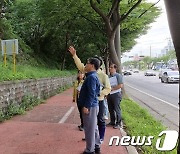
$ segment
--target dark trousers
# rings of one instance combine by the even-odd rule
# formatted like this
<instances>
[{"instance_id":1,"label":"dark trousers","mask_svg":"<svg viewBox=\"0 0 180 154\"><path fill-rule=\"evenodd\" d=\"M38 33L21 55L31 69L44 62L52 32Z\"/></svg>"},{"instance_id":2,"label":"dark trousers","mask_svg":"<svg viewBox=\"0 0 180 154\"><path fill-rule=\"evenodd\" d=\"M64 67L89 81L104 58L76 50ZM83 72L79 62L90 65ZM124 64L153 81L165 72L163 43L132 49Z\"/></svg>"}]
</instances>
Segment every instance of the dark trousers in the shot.
<instances>
[{"instance_id":1,"label":"dark trousers","mask_svg":"<svg viewBox=\"0 0 180 154\"><path fill-rule=\"evenodd\" d=\"M82 106L79 105L78 95L77 97L77 105L80 116L81 126L82 128L84 126L83 122L82 111Z\"/></svg>"},{"instance_id":2,"label":"dark trousers","mask_svg":"<svg viewBox=\"0 0 180 154\"><path fill-rule=\"evenodd\" d=\"M122 97L121 98L121 93L117 92L119 93L109 94L107 98L109 111L110 115L110 120L112 121L109 121L113 124L115 124L120 125L122 117L121 116L121 111L120 104Z\"/></svg>"},{"instance_id":3,"label":"dark trousers","mask_svg":"<svg viewBox=\"0 0 180 154\"><path fill-rule=\"evenodd\" d=\"M78 106L78 110L80 115L81 127L85 126L84 125L83 122L82 111L82 107L78 105L76 106Z\"/></svg>"},{"instance_id":4,"label":"dark trousers","mask_svg":"<svg viewBox=\"0 0 180 154\"><path fill-rule=\"evenodd\" d=\"M99 102L99 106L98 121L98 126L100 139L104 140L105 131L106 125L104 118L105 109L104 100L100 101Z\"/></svg>"}]
</instances>

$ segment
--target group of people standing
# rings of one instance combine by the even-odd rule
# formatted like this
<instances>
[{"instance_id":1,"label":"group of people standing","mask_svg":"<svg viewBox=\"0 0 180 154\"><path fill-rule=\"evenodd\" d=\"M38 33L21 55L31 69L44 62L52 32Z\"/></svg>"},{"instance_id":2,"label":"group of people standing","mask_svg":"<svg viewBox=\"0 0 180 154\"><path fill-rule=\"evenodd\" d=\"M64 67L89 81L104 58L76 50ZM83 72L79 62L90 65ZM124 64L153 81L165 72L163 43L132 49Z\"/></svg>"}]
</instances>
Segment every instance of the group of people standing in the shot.
<instances>
[{"instance_id":1,"label":"group of people standing","mask_svg":"<svg viewBox=\"0 0 180 154\"><path fill-rule=\"evenodd\" d=\"M75 83L74 93L73 98L73 102L77 102L78 109L80 114L81 123L82 124L78 126L80 130L84 130L85 136L86 145L86 149L84 150L83 154L89 154L100 153L100 146L104 140L106 125L104 117L105 111L106 110L105 103L105 99L107 98L108 105L110 116L110 122L107 126L112 126L116 129L120 127L121 123L121 115L120 102L122 97L121 94L121 89L123 85L122 75L117 73L116 72L117 67L114 63L109 66L110 77L101 69L103 63L102 59L96 56L88 59L85 66L78 57L74 48L75 47L69 46L69 52L71 53L75 63L78 69L78 75L77 80Z\"/></svg>"}]
</instances>

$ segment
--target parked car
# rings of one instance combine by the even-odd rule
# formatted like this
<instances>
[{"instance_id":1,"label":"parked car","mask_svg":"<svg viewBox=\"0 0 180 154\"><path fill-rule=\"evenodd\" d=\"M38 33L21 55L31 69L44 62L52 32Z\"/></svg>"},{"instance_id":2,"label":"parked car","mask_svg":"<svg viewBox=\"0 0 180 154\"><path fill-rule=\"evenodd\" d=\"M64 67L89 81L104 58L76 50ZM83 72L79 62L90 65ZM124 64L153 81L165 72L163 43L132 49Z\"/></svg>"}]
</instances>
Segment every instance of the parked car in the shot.
<instances>
[{"instance_id":1,"label":"parked car","mask_svg":"<svg viewBox=\"0 0 180 154\"><path fill-rule=\"evenodd\" d=\"M159 78L160 80L164 72L168 71L172 71L172 69L165 68L167 69L160 69L159 72L158 77L159 75Z\"/></svg>"},{"instance_id":2,"label":"parked car","mask_svg":"<svg viewBox=\"0 0 180 154\"><path fill-rule=\"evenodd\" d=\"M161 78L161 82L173 83L174 82L179 82L179 71L165 71L162 76Z\"/></svg>"},{"instance_id":3,"label":"parked car","mask_svg":"<svg viewBox=\"0 0 180 154\"><path fill-rule=\"evenodd\" d=\"M146 70L144 73L145 76L156 76L156 72L152 70Z\"/></svg>"}]
</instances>

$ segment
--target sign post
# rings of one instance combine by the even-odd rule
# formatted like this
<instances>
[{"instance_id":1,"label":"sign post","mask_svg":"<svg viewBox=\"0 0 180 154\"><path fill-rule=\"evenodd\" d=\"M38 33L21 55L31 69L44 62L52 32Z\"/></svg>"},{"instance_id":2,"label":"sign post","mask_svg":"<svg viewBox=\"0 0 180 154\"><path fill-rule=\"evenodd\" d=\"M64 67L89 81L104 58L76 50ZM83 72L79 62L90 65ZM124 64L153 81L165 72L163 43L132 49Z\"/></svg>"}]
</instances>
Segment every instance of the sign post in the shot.
<instances>
[{"instance_id":1,"label":"sign post","mask_svg":"<svg viewBox=\"0 0 180 154\"><path fill-rule=\"evenodd\" d=\"M6 42L5 41L4 50L4 65L6 68L7 62L6 61L7 57L7 53L6 50L7 50L6 46ZM2 48L3 48L3 47L2 46Z\"/></svg>"},{"instance_id":2,"label":"sign post","mask_svg":"<svg viewBox=\"0 0 180 154\"><path fill-rule=\"evenodd\" d=\"M7 64L7 55L13 55L13 71L15 74L16 70L16 54L18 54L18 39L14 39L10 40L1 40L2 52L3 57L4 55L4 65L6 68Z\"/></svg>"}]
</instances>

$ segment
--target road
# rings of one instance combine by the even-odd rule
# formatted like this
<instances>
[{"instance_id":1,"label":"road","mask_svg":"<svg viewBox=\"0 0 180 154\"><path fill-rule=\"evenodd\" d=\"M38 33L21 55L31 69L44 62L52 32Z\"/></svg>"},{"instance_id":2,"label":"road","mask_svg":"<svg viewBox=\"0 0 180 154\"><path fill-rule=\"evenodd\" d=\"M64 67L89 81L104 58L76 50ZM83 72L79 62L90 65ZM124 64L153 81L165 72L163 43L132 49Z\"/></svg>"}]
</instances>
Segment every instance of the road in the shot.
<instances>
[{"instance_id":1,"label":"road","mask_svg":"<svg viewBox=\"0 0 180 154\"><path fill-rule=\"evenodd\" d=\"M132 75L128 76L124 76L125 89L127 94L134 100L140 104L140 105L149 110L152 115L157 119L159 120L166 126L170 129L173 129L178 130L178 123L179 119L178 110L178 102L179 84L175 83L171 84L163 83L158 79L158 76L144 76L144 75L143 71L139 73L133 73Z\"/></svg>"}]
</instances>

